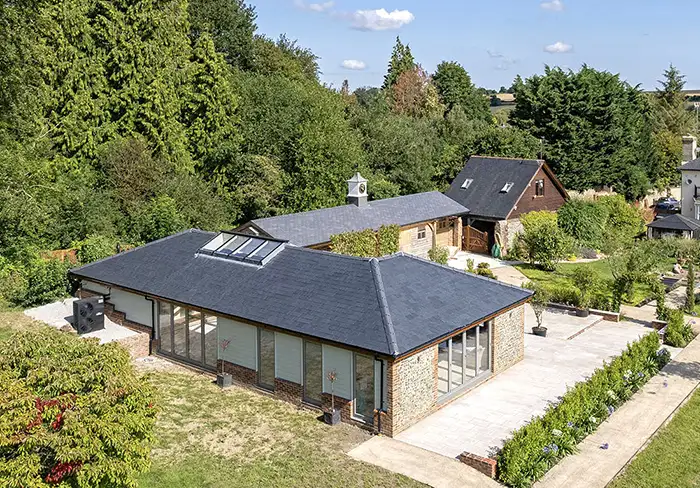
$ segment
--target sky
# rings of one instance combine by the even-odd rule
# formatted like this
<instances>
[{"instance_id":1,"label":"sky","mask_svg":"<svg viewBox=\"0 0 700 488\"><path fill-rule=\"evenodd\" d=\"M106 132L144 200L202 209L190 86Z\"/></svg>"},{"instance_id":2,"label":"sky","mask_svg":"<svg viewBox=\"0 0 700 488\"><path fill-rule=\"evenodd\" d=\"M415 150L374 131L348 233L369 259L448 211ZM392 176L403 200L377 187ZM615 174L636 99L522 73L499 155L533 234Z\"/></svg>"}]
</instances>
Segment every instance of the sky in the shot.
<instances>
[{"instance_id":1,"label":"sky","mask_svg":"<svg viewBox=\"0 0 700 488\"><path fill-rule=\"evenodd\" d=\"M464 66L478 86L496 89L510 85L517 74L526 77L543 71L545 65L576 69L585 63L592 67L616 73L633 85L641 84L644 89L654 89L664 70L673 62L687 77L687 88L700 88L700 63L697 21L700 17L700 0L333 0L248 0L256 8L258 32L274 38L283 33L320 56L321 80L337 88L348 78L351 88L381 85L396 37L409 44L417 62L431 74L441 61L456 61Z\"/></svg>"}]
</instances>

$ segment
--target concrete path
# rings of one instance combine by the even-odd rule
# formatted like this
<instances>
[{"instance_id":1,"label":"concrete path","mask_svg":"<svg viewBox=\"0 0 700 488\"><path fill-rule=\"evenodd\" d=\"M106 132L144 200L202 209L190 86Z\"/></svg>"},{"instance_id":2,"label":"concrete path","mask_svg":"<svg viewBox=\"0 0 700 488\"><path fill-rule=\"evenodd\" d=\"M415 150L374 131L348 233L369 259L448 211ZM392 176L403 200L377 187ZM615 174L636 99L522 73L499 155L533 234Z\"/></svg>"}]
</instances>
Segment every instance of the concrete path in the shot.
<instances>
[{"instance_id":1,"label":"concrete path","mask_svg":"<svg viewBox=\"0 0 700 488\"><path fill-rule=\"evenodd\" d=\"M607 359L619 355L629 343L652 330L641 325L629 322L616 323L600 321L569 340L565 340L575 328L564 323L578 318L549 313L545 324L553 331L557 330L555 321L563 322L561 334L552 334L544 338L525 333L525 359L397 435L397 440L453 458L465 451L486 457L502 445L503 441L511 435L512 431L523 425L533 416L542 414L550 402L555 401L571 386L587 377ZM526 332L532 325L531 318L526 317Z\"/></svg>"},{"instance_id":2,"label":"concrete path","mask_svg":"<svg viewBox=\"0 0 700 488\"><path fill-rule=\"evenodd\" d=\"M449 266L462 270L466 269L468 259L473 259L475 268L481 263L488 263L491 269L497 269L504 266L511 266L514 264L520 263L520 261L508 261L495 258L488 255L462 251L458 251L455 255L451 256L448 262Z\"/></svg>"},{"instance_id":3,"label":"concrete path","mask_svg":"<svg viewBox=\"0 0 700 488\"><path fill-rule=\"evenodd\" d=\"M372 464L409 477L437 488L486 487L502 487L500 484L461 462L382 436L376 436L347 453L355 459Z\"/></svg>"},{"instance_id":4,"label":"concrete path","mask_svg":"<svg viewBox=\"0 0 700 488\"><path fill-rule=\"evenodd\" d=\"M693 393L700 382L700 336L675 357L660 374L650 380L632 399L622 406L595 432L586 438L579 446L580 450L579 454L565 458L551 470L535 486L539 488L604 488L646 444L648 439L662 426ZM608 449L601 449L602 444L608 444Z\"/></svg>"}]
</instances>

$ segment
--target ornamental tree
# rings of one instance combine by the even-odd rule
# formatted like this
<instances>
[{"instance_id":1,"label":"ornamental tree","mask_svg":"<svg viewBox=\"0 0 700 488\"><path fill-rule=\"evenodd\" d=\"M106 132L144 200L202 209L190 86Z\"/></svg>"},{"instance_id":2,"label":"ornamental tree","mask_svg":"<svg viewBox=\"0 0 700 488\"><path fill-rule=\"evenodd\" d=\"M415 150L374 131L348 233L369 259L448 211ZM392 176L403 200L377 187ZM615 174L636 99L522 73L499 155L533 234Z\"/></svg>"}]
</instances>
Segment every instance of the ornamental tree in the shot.
<instances>
[{"instance_id":1,"label":"ornamental tree","mask_svg":"<svg viewBox=\"0 0 700 488\"><path fill-rule=\"evenodd\" d=\"M0 343L0 383L2 387L0 398L0 485L8 487L45 487L57 485L69 487L136 487L137 476L148 468L156 414L154 389L149 382L136 374L127 351L115 343L100 345L96 339L79 339L72 335L49 329L17 333L12 339Z\"/></svg>"},{"instance_id":2,"label":"ornamental tree","mask_svg":"<svg viewBox=\"0 0 700 488\"><path fill-rule=\"evenodd\" d=\"M546 271L553 271L557 262L565 258L572 246L571 238L564 233L558 226L556 213L545 211L536 211L524 215L520 218L524 228L523 239L532 265L536 264Z\"/></svg>"}]
</instances>

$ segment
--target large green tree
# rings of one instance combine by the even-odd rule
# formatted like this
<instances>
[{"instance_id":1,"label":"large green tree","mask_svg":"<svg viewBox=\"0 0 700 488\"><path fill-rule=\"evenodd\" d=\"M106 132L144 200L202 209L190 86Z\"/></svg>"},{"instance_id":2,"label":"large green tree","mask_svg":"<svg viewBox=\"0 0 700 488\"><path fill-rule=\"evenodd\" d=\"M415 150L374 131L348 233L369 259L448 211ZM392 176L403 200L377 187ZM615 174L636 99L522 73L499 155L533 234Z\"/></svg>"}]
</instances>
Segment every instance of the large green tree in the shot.
<instances>
[{"instance_id":1,"label":"large green tree","mask_svg":"<svg viewBox=\"0 0 700 488\"><path fill-rule=\"evenodd\" d=\"M579 190L605 185L611 185L629 198L635 198L645 194L649 185L649 176L655 163L651 137L650 106L639 88L631 86L616 75L603 71L598 71L585 65L577 72L547 67L543 75L536 75L515 85L517 104L509 120L514 126L526 130L536 137L544 140L545 156L561 180L568 188Z\"/></svg>"},{"instance_id":2,"label":"large green tree","mask_svg":"<svg viewBox=\"0 0 700 488\"><path fill-rule=\"evenodd\" d=\"M392 53L387 72L384 78L384 82L382 88L387 89L393 86L398 80L401 75L406 72L412 70L416 67L416 63L408 44L404 45L398 36Z\"/></svg>"},{"instance_id":3,"label":"large green tree","mask_svg":"<svg viewBox=\"0 0 700 488\"><path fill-rule=\"evenodd\" d=\"M459 106L469 118L474 119L490 120L491 118L488 99L477 92L471 78L465 69L459 64L455 62L442 62L438 66L433 78L433 82L437 90L441 101L446 107L450 111Z\"/></svg>"}]
</instances>

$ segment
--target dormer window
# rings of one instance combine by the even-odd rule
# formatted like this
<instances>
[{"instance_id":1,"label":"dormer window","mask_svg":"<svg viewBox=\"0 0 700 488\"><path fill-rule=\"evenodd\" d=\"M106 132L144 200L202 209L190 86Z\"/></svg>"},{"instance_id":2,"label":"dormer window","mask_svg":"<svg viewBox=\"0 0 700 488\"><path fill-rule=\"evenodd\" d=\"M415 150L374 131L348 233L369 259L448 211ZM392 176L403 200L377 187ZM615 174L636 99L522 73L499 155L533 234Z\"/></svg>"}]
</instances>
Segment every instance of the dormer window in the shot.
<instances>
[{"instance_id":1,"label":"dormer window","mask_svg":"<svg viewBox=\"0 0 700 488\"><path fill-rule=\"evenodd\" d=\"M509 182L504 185L500 192L503 193L507 193L511 190L514 185L514 183L513 182Z\"/></svg>"},{"instance_id":2,"label":"dormer window","mask_svg":"<svg viewBox=\"0 0 700 488\"><path fill-rule=\"evenodd\" d=\"M461 189L465 190L468 189L473 182L473 179L465 179L464 183L462 184Z\"/></svg>"}]
</instances>

